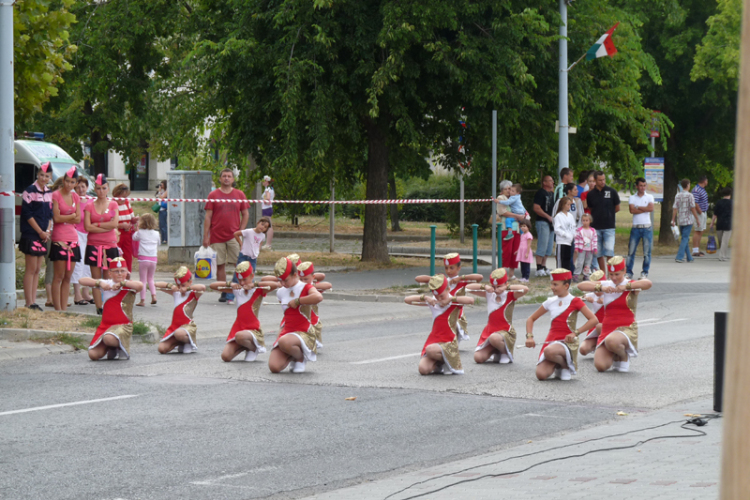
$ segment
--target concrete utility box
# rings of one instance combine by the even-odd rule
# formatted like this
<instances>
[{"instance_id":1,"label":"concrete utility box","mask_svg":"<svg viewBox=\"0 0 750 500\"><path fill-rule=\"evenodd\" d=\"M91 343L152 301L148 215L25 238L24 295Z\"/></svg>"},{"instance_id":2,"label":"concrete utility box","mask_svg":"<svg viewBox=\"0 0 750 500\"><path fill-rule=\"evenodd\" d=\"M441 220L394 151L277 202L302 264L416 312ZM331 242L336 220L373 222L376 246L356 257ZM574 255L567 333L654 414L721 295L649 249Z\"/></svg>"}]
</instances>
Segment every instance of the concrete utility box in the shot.
<instances>
[{"instance_id":1,"label":"concrete utility box","mask_svg":"<svg viewBox=\"0 0 750 500\"><path fill-rule=\"evenodd\" d=\"M168 202L168 230L169 246L168 257L170 263L183 262L191 263L195 253L202 244L203 234L203 225L205 217L205 203L185 202ZM212 190L212 173L208 171L184 171L177 170L167 172L167 189L169 198L206 199Z\"/></svg>"}]
</instances>

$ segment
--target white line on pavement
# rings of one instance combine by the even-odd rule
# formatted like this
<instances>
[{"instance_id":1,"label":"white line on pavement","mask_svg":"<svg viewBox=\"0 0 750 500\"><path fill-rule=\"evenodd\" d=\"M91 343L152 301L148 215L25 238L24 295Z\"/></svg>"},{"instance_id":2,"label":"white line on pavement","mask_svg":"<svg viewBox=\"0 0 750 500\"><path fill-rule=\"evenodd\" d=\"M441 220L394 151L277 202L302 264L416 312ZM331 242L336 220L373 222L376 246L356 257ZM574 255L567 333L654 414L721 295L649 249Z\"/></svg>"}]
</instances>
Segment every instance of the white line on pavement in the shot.
<instances>
[{"instance_id":1,"label":"white line on pavement","mask_svg":"<svg viewBox=\"0 0 750 500\"><path fill-rule=\"evenodd\" d=\"M650 326L668 323L684 321L689 320L686 318L682 318L678 319L668 320L663 321L653 322L645 324L639 324L642 322L638 322L640 327L641 326Z\"/></svg>"},{"instance_id":2,"label":"white line on pavement","mask_svg":"<svg viewBox=\"0 0 750 500\"><path fill-rule=\"evenodd\" d=\"M59 408L64 407L95 403L111 401L136 397L139 395L123 395L123 396L81 401L36 407L24 409L9 411L0 413L1 416L38 411Z\"/></svg>"},{"instance_id":3,"label":"white line on pavement","mask_svg":"<svg viewBox=\"0 0 750 500\"><path fill-rule=\"evenodd\" d=\"M413 353L409 354L382 358L362 361L352 362L348 363L350 364L358 365L363 364L368 364L399 359L416 356L420 355L422 353Z\"/></svg>"}]
</instances>

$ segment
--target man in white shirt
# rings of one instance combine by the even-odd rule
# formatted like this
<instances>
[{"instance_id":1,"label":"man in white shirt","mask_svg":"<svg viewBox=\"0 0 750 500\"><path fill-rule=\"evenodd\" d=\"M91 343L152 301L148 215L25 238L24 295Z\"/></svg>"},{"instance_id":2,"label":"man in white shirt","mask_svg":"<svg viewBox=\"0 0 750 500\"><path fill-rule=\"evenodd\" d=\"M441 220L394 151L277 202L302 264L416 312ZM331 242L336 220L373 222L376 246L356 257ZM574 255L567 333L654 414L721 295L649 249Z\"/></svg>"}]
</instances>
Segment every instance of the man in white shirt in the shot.
<instances>
[{"instance_id":1,"label":"man in white shirt","mask_svg":"<svg viewBox=\"0 0 750 500\"><path fill-rule=\"evenodd\" d=\"M629 209L633 217L629 241L627 264L626 265L626 275L628 279L632 279L636 251L641 239L643 242L643 252L644 258L640 278L647 278L650 266L652 246L653 242L653 230L650 215L654 208L654 198L645 192L647 184L644 178L639 177L636 180L637 193L629 197Z\"/></svg>"}]
</instances>

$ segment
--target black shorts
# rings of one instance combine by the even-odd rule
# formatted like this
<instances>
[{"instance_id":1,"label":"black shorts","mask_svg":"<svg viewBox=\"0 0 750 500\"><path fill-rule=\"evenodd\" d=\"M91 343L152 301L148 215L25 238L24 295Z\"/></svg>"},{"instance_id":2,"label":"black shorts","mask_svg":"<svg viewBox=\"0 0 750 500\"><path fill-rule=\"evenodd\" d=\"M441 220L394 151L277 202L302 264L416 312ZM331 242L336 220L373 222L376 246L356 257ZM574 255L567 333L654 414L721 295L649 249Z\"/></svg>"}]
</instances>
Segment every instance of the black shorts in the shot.
<instances>
[{"instance_id":1,"label":"black shorts","mask_svg":"<svg viewBox=\"0 0 750 500\"><path fill-rule=\"evenodd\" d=\"M76 240L74 247L70 249L64 248L60 242L53 242L51 248L49 259L51 261L68 261L68 254L70 251L70 262L79 262L81 259L81 251ZM63 242L67 245L71 245L71 242Z\"/></svg>"},{"instance_id":2,"label":"black shorts","mask_svg":"<svg viewBox=\"0 0 750 500\"><path fill-rule=\"evenodd\" d=\"M104 253L101 259L101 265L98 265L99 260L98 255L98 246L88 245L87 244L84 259L84 264L92 267L109 268L109 260L120 257L120 250L116 247L105 249L103 249Z\"/></svg>"},{"instance_id":3,"label":"black shorts","mask_svg":"<svg viewBox=\"0 0 750 500\"><path fill-rule=\"evenodd\" d=\"M19 243L19 249L23 254L27 255L43 257L47 255L48 249L48 243L45 243L38 239L34 239L30 238L22 237Z\"/></svg>"}]
</instances>

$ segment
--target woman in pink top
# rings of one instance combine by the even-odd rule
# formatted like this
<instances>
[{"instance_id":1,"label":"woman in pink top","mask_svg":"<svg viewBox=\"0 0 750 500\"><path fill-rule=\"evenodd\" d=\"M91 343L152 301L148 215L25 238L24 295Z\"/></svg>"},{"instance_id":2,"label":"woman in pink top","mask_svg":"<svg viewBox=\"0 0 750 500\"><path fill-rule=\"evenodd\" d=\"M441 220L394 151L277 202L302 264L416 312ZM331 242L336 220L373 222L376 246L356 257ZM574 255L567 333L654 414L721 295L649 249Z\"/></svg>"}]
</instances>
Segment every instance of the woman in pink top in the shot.
<instances>
[{"instance_id":1,"label":"woman in pink top","mask_svg":"<svg viewBox=\"0 0 750 500\"><path fill-rule=\"evenodd\" d=\"M85 207L85 228L89 234L84 258L84 262L90 266L92 278L96 280L103 278L109 280L109 262L120 256L115 229L118 225L118 203L107 198L109 188L105 174L98 174L95 183L96 199ZM94 291L94 297L98 314L102 314L102 297L101 292L97 287Z\"/></svg>"},{"instance_id":2,"label":"woman in pink top","mask_svg":"<svg viewBox=\"0 0 750 500\"><path fill-rule=\"evenodd\" d=\"M79 279L83 277L91 278L89 267L81 260L75 266L71 279L74 290L74 303L77 305L87 305L95 303L88 287L82 287L79 283ZM86 196L89 185L86 177L79 176L75 191L79 195L80 201L81 213L83 215L86 205L93 201ZM86 247L88 234L86 231L84 217L82 216L80 221L76 226L76 230L78 237L78 248L84 253Z\"/></svg>"},{"instance_id":3,"label":"woman in pink top","mask_svg":"<svg viewBox=\"0 0 750 500\"><path fill-rule=\"evenodd\" d=\"M78 246L78 236L74 225L81 220L81 209L79 196L74 191L78 176L75 164L65 174L61 187L52 194L53 214L54 225L51 236L52 244L49 258L54 267L54 275L52 283L52 301L56 311L63 311L67 309L71 277L73 273L75 264L81 260L81 252Z\"/></svg>"}]
</instances>

